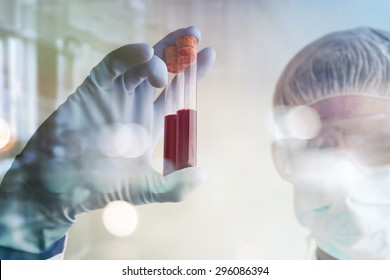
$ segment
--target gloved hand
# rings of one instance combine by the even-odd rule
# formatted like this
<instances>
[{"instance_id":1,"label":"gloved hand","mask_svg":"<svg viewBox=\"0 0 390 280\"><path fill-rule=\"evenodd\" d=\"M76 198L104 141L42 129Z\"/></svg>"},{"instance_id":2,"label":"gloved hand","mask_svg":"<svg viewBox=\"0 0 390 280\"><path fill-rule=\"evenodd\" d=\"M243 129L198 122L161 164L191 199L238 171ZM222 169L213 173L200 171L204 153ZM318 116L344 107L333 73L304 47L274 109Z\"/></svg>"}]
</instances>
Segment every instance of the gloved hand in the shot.
<instances>
[{"instance_id":1,"label":"gloved hand","mask_svg":"<svg viewBox=\"0 0 390 280\"><path fill-rule=\"evenodd\" d=\"M151 158L156 144L163 132L164 102L164 92L154 101L155 87L164 87L168 81L168 74L165 63L161 60L166 46L175 43L176 38L186 34L193 35L200 40L200 33L197 28L191 27L170 33L152 48L145 44L126 45L110 53L96 66L78 89L40 127L17 157L3 179L0 189L0 246L34 254L39 254L44 252L64 236L75 220L77 214L101 208L114 200L124 200L136 205L158 202L176 202L181 200L205 179L205 172L198 168L188 168L177 171L165 177L153 168ZM215 54L214 49L206 48L198 53L198 78L203 77L214 62Z\"/></svg>"}]
</instances>

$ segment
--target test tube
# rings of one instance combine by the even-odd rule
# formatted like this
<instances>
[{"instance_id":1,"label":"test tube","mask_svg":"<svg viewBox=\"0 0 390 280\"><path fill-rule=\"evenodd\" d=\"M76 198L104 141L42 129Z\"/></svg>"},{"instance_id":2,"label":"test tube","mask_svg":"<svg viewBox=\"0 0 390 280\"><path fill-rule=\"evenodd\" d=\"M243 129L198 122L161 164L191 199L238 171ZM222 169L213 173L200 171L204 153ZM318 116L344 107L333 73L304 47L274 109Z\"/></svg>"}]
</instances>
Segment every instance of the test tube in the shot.
<instances>
[{"instance_id":1,"label":"test tube","mask_svg":"<svg viewBox=\"0 0 390 280\"><path fill-rule=\"evenodd\" d=\"M165 53L167 66L169 72L177 74L174 80L167 86L165 94L165 110L164 143L164 167L163 174L167 175L176 170L197 165L197 122L196 99L197 89L196 64L196 48L197 40L195 37L186 35L177 39L176 44L166 48Z\"/></svg>"}]
</instances>

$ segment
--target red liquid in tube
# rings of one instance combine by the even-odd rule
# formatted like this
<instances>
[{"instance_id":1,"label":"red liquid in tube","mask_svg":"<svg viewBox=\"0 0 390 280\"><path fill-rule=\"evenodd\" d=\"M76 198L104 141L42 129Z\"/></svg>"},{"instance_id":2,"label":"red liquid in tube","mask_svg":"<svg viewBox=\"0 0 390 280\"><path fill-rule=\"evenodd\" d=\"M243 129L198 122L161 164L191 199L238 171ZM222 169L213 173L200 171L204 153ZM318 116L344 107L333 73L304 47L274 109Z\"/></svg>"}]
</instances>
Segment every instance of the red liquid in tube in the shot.
<instances>
[{"instance_id":1,"label":"red liquid in tube","mask_svg":"<svg viewBox=\"0 0 390 280\"><path fill-rule=\"evenodd\" d=\"M177 128L176 121L177 123L177 118L176 114L169 114L171 115L166 115L164 119L164 164L163 175L167 175L175 171L176 169L176 139L177 137L176 132Z\"/></svg>"},{"instance_id":2,"label":"red liquid in tube","mask_svg":"<svg viewBox=\"0 0 390 280\"><path fill-rule=\"evenodd\" d=\"M179 169L196 166L197 164L197 111L192 109L182 109L177 112L177 128L176 143L177 147L176 152L176 168Z\"/></svg>"}]
</instances>

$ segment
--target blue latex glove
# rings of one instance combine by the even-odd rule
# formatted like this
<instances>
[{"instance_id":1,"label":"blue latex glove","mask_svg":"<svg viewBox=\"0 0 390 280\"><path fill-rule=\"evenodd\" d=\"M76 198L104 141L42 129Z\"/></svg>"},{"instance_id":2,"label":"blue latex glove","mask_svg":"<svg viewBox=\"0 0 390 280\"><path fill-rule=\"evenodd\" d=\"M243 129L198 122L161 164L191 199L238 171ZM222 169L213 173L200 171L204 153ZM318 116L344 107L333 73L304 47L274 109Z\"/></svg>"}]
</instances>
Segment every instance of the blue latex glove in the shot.
<instances>
[{"instance_id":1,"label":"blue latex glove","mask_svg":"<svg viewBox=\"0 0 390 280\"><path fill-rule=\"evenodd\" d=\"M61 240L75 220L77 214L102 208L112 200L124 200L136 205L158 202L178 202L205 180L206 175L204 170L197 168L186 168L164 177L152 167L151 158L156 144L163 134L164 100L164 92L154 101L155 87L164 87L168 81L168 74L165 63L161 60L166 46L175 43L176 38L186 34L193 35L200 40L200 31L196 28L192 27L178 30L168 35L153 47L143 44L126 45L110 53L96 66L78 89L46 120L32 137L22 152L16 158L3 180L0 189L0 247L0 258L7 258L7 250L10 249L38 255L27 255L31 258L43 255ZM214 62L215 54L214 49L206 48L198 53L198 78L203 77ZM125 151L118 151L121 147L125 146Z\"/></svg>"}]
</instances>

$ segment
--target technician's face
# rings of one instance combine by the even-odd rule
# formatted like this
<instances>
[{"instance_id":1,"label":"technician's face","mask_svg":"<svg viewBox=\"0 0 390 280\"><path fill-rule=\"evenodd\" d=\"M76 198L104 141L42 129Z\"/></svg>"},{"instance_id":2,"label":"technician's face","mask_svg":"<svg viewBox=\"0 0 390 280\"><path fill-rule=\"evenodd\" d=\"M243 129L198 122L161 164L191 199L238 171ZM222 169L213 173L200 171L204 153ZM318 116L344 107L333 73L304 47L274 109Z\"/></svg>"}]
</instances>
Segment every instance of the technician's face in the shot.
<instances>
[{"instance_id":1,"label":"technician's face","mask_svg":"<svg viewBox=\"0 0 390 280\"><path fill-rule=\"evenodd\" d=\"M287 137L273 143L273 153L276 166L281 176L294 185L294 203L296 216L302 225L309 228L319 247L336 258L343 259L360 258L360 259L389 257L390 247L390 226L388 217L390 213L390 114L383 111L378 113L378 108L372 107L371 112L368 107L363 110L332 111L333 117L321 118L321 111L314 111L308 108L289 115L293 119L287 120ZM311 115L310 112L320 112L319 116Z\"/></svg>"}]
</instances>

